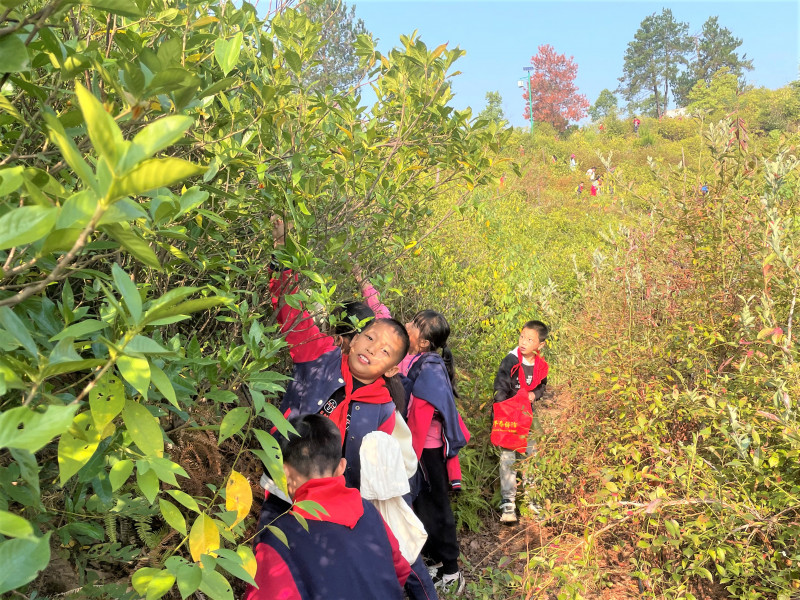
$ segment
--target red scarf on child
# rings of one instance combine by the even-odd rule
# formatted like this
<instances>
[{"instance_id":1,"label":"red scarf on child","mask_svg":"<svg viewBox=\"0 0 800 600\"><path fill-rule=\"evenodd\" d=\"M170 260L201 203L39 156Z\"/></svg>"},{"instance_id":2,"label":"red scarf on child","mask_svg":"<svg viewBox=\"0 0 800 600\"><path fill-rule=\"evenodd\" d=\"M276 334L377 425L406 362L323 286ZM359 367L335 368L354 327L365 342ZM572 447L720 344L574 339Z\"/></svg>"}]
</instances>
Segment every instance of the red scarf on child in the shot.
<instances>
[{"instance_id":1,"label":"red scarf on child","mask_svg":"<svg viewBox=\"0 0 800 600\"><path fill-rule=\"evenodd\" d=\"M527 392L536 388L548 374L549 367L546 361L537 353L534 358L533 371L531 383L527 384L526 378L523 367L523 359L521 351L518 347L517 352L518 363L511 370L511 374L513 375L515 368L518 372L518 378L520 385L520 391Z\"/></svg>"},{"instance_id":2,"label":"red scarf on child","mask_svg":"<svg viewBox=\"0 0 800 600\"><path fill-rule=\"evenodd\" d=\"M365 385L353 392L353 378L350 372L348 361L348 355L343 355L341 367L342 377L345 383L345 399L338 404L329 417L339 428L343 441L345 440L350 402L355 401L370 404L384 404L392 401L391 396L385 384L385 380L382 376L372 383Z\"/></svg>"}]
</instances>

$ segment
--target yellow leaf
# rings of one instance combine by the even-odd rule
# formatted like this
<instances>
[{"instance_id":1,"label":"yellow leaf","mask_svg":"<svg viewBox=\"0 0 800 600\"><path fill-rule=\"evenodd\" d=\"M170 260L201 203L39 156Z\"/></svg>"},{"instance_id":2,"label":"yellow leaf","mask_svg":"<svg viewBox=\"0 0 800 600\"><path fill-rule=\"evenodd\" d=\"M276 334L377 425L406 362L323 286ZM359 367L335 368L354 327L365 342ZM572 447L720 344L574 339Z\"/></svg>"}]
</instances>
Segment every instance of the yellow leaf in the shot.
<instances>
[{"instance_id":1,"label":"yellow leaf","mask_svg":"<svg viewBox=\"0 0 800 600\"><path fill-rule=\"evenodd\" d=\"M256 560L250 547L245 545L241 545L237 548L236 552L242 560L242 567L251 577L255 577L256 571Z\"/></svg>"},{"instance_id":2,"label":"yellow leaf","mask_svg":"<svg viewBox=\"0 0 800 600\"><path fill-rule=\"evenodd\" d=\"M219 531L215 522L205 514L201 514L195 521L189 535L189 547L192 558L195 562L199 562L202 555L210 553L220 548L220 538Z\"/></svg>"},{"instance_id":3,"label":"yellow leaf","mask_svg":"<svg viewBox=\"0 0 800 600\"><path fill-rule=\"evenodd\" d=\"M237 515L236 519L232 526L238 524L248 515L252 505L252 491L246 478L241 474L233 470L230 475L226 488L226 509L229 511L236 511Z\"/></svg>"}]
</instances>

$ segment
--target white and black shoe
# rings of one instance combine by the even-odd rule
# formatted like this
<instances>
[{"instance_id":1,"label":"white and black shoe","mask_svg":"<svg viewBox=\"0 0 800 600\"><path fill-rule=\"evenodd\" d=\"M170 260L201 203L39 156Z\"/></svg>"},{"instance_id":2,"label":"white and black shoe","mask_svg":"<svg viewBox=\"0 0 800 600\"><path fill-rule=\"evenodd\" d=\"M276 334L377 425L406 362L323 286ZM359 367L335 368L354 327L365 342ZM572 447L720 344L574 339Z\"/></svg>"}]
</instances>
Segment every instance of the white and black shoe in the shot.
<instances>
[{"instance_id":1,"label":"white and black shoe","mask_svg":"<svg viewBox=\"0 0 800 600\"><path fill-rule=\"evenodd\" d=\"M513 501L509 500L504 500L500 507L500 522L504 524L515 524L518 520L515 505Z\"/></svg>"},{"instance_id":2,"label":"white and black shoe","mask_svg":"<svg viewBox=\"0 0 800 600\"><path fill-rule=\"evenodd\" d=\"M465 586L465 580L460 570L452 574L443 574L433 578L434 588L439 591L452 595L460 595L464 592Z\"/></svg>"}]
</instances>

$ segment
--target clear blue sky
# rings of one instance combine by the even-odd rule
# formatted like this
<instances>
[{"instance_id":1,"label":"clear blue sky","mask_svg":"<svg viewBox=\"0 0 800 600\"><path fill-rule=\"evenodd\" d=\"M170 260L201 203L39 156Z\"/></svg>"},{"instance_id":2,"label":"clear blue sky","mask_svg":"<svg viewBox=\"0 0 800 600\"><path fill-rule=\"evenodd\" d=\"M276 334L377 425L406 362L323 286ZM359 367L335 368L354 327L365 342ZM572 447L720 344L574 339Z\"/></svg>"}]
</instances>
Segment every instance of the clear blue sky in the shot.
<instances>
[{"instance_id":1,"label":"clear blue sky","mask_svg":"<svg viewBox=\"0 0 800 600\"><path fill-rule=\"evenodd\" d=\"M709 16L718 16L720 25L744 41L738 50L754 61L754 70L746 74L749 83L774 89L798 78L800 58L800 13L797 0L738 2L734 0L707 2L679 1L660 3L641 1L610 2L602 1L437 1L355 0L356 14L379 40L379 49L384 52L399 44L399 36L417 31L430 49L447 41L451 47L459 46L468 53L454 65L463 73L454 79L455 105L459 109L471 106L476 114L484 107L486 91L500 91L506 117L512 125L523 126L527 123L522 117L524 102L516 83L540 45L551 44L558 53L573 56L579 67L576 84L592 104L604 88L615 90L622 72L625 51L644 17L669 7L677 20L689 23L690 34L698 34Z\"/></svg>"}]
</instances>

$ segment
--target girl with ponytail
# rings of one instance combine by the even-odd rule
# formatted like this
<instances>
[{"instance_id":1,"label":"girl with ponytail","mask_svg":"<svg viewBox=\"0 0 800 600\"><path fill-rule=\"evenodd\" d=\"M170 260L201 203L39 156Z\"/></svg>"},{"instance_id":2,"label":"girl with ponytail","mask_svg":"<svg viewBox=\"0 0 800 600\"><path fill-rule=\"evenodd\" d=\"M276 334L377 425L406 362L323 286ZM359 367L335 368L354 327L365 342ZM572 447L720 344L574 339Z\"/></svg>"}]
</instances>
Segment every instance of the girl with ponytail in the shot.
<instances>
[{"instance_id":1,"label":"girl with ponytail","mask_svg":"<svg viewBox=\"0 0 800 600\"><path fill-rule=\"evenodd\" d=\"M405 376L404 385L410 397L407 409L407 421L412 434L412 444L420 462L425 480L414 503L414 508L429 536L423 551L436 565L438 570L434 582L443 589L460 594L464 587L464 580L458 566L459 547L457 539L455 521L448 493L451 489L460 490L460 469L457 453L468 441L469 433L464 425L455 403L455 373L452 354L446 343L451 329L442 314L432 310L422 310L406 326L410 342L409 355L400 365L401 371Z\"/></svg>"}]
</instances>

